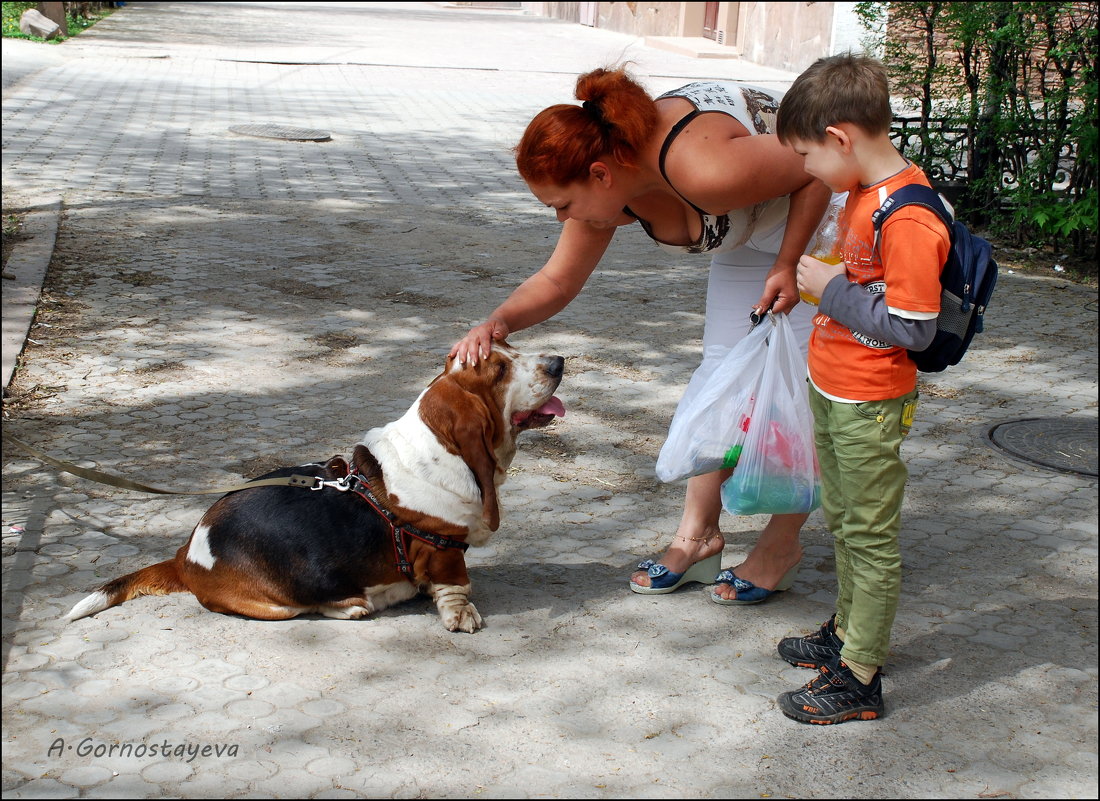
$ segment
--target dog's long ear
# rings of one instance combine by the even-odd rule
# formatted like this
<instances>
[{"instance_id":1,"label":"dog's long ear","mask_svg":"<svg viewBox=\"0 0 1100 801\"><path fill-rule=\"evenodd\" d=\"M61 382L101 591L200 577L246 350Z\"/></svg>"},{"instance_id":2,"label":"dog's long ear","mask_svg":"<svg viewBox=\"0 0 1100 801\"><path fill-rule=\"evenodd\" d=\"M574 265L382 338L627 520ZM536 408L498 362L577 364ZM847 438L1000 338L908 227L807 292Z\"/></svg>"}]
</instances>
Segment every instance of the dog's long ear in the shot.
<instances>
[{"instance_id":1,"label":"dog's long ear","mask_svg":"<svg viewBox=\"0 0 1100 801\"><path fill-rule=\"evenodd\" d=\"M484 522L492 532L499 528L500 516L496 488L497 461L493 445L499 425L496 416L481 397L466 390L442 375L426 391L420 401L420 414L425 423L449 451L458 454L471 470L481 492Z\"/></svg>"},{"instance_id":2,"label":"dog's long ear","mask_svg":"<svg viewBox=\"0 0 1100 801\"><path fill-rule=\"evenodd\" d=\"M353 464L367 479L382 477L382 472L381 467L375 456L363 444L355 444L353 451Z\"/></svg>"},{"instance_id":3,"label":"dog's long ear","mask_svg":"<svg viewBox=\"0 0 1100 801\"><path fill-rule=\"evenodd\" d=\"M329 480L343 478L349 474L349 466L346 460L341 455L336 455L325 463L324 467L327 472Z\"/></svg>"}]
</instances>

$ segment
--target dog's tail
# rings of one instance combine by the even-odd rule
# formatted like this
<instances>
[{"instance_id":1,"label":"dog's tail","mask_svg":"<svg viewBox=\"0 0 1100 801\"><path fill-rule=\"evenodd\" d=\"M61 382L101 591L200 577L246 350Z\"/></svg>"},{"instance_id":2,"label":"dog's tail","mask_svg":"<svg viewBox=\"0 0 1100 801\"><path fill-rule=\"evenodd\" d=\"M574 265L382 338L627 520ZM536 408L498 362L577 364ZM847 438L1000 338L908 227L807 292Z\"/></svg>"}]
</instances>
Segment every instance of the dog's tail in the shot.
<instances>
[{"instance_id":1,"label":"dog's tail","mask_svg":"<svg viewBox=\"0 0 1100 801\"><path fill-rule=\"evenodd\" d=\"M100 589L89 595L73 607L66 616L67 620L72 621L94 614L142 595L160 595L189 590L180 578L174 558L142 569L104 584Z\"/></svg>"}]
</instances>

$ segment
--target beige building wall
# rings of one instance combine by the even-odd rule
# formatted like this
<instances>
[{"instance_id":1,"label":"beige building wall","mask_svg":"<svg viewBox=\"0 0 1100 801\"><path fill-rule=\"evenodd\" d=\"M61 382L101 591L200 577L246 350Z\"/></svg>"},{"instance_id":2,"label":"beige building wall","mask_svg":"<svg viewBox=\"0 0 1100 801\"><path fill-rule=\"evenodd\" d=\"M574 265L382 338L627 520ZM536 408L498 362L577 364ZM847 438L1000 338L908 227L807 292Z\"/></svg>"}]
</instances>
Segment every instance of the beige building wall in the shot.
<instances>
[{"instance_id":1,"label":"beige building wall","mask_svg":"<svg viewBox=\"0 0 1100 801\"><path fill-rule=\"evenodd\" d=\"M540 16L574 22L580 22L580 5L599 5L592 3L564 2L521 2L524 13L535 16Z\"/></svg>"},{"instance_id":2,"label":"beige building wall","mask_svg":"<svg viewBox=\"0 0 1100 801\"><path fill-rule=\"evenodd\" d=\"M850 16L851 3L819 2L720 2L718 10L715 44L730 48L730 57L739 57L760 65L796 72L800 72L820 57L836 51L834 13L839 6ZM642 37L701 37L705 2L600 2L594 3L522 2L524 13L571 21Z\"/></svg>"},{"instance_id":3,"label":"beige building wall","mask_svg":"<svg viewBox=\"0 0 1100 801\"><path fill-rule=\"evenodd\" d=\"M679 36L680 10L684 3L676 2L599 2L598 7L598 27L639 36Z\"/></svg>"},{"instance_id":4,"label":"beige building wall","mask_svg":"<svg viewBox=\"0 0 1100 801\"><path fill-rule=\"evenodd\" d=\"M737 46L743 59L757 64L800 73L819 58L830 54L832 42L834 2L742 2L730 5L738 5Z\"/></svg>"}]
</instances>

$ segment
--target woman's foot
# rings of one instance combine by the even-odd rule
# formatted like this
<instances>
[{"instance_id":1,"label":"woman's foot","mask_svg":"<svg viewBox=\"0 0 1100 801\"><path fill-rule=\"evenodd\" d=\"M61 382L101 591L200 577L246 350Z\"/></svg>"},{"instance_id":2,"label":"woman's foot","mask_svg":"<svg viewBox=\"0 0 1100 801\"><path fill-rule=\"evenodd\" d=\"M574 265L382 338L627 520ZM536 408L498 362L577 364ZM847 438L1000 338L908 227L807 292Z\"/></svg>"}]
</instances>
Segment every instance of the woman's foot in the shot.
<instances>
[{"instance_id":1,"label":"woman's foot","mask_svg":"<svg viewBox=\"0 0 1100 801\"><path fill-rule=\"evenodd\" d=\"M760 548L755 548L743 562L731 570L736 577L766 590L775 590L786 576L800 563L802 556L802 549L798 547L794 550L786 550L782 552L765 552ZM719 583L712 590L715 600L737 601L737 591L732 583Z\"/></svg>"},{"instance_id":2,"label":"woman's foot","mask_svg":"<svg viewBox=\"0 0 1100 801\"><path fill-rule=\"evenodd\" d=\"M678 533L663 556L655 562L667 567L670 573L682 574L695 564L714 555L722 552L725 543L723 533L714 527L696 535L685 535ZM650 578L646 570L641 570L631 574L631 582L643 587L650 587ZM712 576L707 580L713 580Z\"/></svg>"}]
</instances>

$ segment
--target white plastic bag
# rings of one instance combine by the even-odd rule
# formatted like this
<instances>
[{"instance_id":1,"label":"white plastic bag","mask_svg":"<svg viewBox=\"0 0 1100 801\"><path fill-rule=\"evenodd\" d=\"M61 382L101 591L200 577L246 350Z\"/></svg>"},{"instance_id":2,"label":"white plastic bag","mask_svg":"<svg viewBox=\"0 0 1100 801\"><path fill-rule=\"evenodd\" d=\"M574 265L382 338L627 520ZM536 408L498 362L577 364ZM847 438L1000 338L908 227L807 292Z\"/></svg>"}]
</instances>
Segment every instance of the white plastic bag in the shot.
<instances>
[{"instance_id":1,"label":"white plastic bag","mask_svg":"<svg viewBox=\"0 0 1100 801\"><path fill-rule=\"evenodd\" d=\"M706 354L703 362L693 375L676 409L669 432L656 463L656 475L661 481L670 482L715 471L735 461L746 434L745 421L751 418L753 401L759 386L768 349L767 340L772 326L763 324L755 327L732 348L722 354L720 348Z\"/></svg>"},{"instance_id":2,"label":"white plastic bag","mask_svg":"<svg viewBox=\"0 0 1100 801\"><path fill-rule=\"evenodd\" d=\"M754 407L745 433L739 460L730 478L722 484L721 495L724 508L730 513L739 515L808 513L820 504L820 473L813 438L813 420L809 405L806 365L786 315L769 315L756 329L770 329Z\"/></svg>"}]
</instances>

